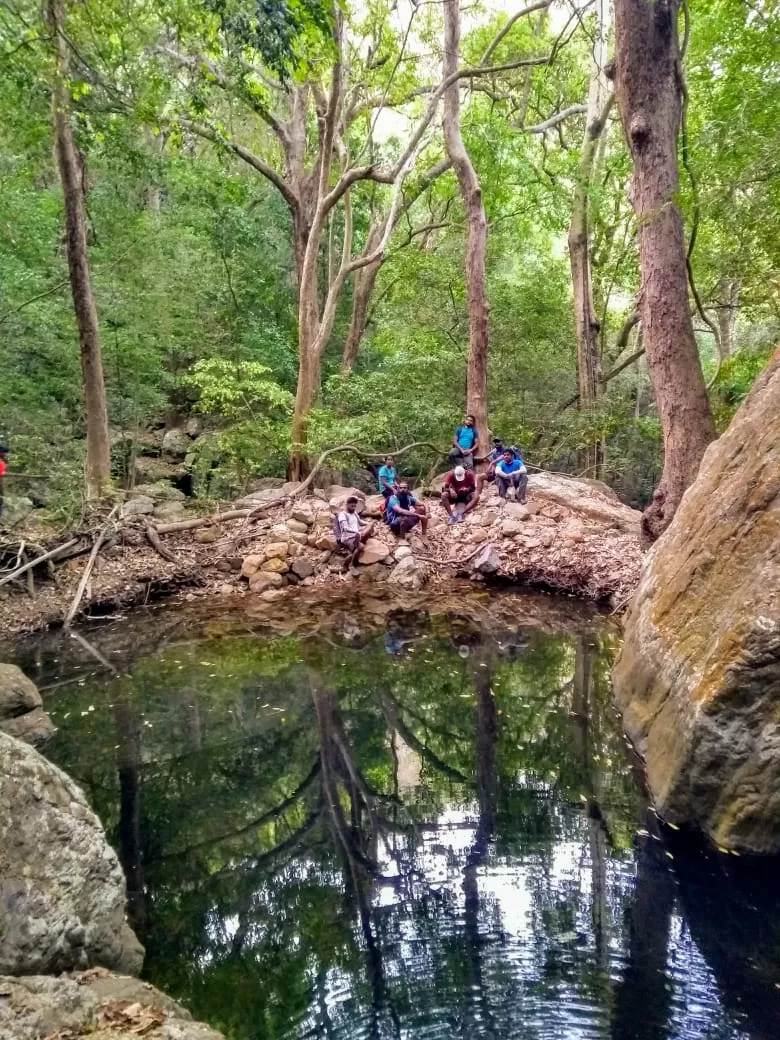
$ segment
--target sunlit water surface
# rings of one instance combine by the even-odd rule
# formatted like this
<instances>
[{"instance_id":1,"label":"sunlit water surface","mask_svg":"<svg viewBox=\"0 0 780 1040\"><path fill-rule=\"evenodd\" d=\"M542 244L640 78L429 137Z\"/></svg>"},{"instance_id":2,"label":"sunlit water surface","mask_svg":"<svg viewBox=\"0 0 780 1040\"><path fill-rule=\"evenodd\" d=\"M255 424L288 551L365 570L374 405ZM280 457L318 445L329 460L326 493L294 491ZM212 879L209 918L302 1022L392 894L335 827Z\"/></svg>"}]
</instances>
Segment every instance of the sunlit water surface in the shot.
<instances>
[{"instance_id":1,"label":"sunlit water surface","mask_svg":"<svg viewBox=\"0 0 780 1040\"><path fill-rule=\"evenodd\" d=\"M84 786L126 869L132 923L147 948L145 976L234 1040L301 1040L309 1038L717 1040L780 1036L780 918L774 891L733 858L688 849L676 835L664 835L646 806L610 699L609 673L617 636L602 618L567 603L541 598L454 596L417 609L391 607L380 599L304 606L288 618L242 605L220 614L160 608L121 620L95 622L77 638L55 635L18 645L15 658L44 689L45 702L59 730L46 753Z\"/></svg>"}]
</instances>

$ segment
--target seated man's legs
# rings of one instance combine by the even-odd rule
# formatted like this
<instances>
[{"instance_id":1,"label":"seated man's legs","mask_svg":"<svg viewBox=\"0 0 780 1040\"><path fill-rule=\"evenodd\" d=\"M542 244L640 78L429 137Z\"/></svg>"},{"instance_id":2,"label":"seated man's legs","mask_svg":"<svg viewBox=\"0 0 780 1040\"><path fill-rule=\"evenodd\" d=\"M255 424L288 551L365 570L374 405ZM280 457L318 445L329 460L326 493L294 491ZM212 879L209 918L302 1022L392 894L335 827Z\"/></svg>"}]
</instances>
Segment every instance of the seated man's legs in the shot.
<instances>
[{"instance_id":1,"label":"seated man's legs","mask_svg":"<svg viewBox=\"0 0 780 1040\"><path fill-rule=\"evenodd\" d=\"M516 494L516 500L523 504L526 502L526 498L528 482L528 478L527 473L517 473Z\"/></svg>"},{"instance_id":2,"label":"seated man's legs","mask_svg":"<svg viewBox=\"0 0 780 1040\"><path fill-rule=\"evenodd\" d=\"M505 499L507 495L507 491L510 483L511 477L509 478L501 475L497 473L495 478L499 496L501 499Z\"/></svg>"},{"instance_id":3,"label":"seated man's legs","mask_svg":"<svg viewBox=\"0 0 780 1040\"><path fill-rule=\"evenodd\" d=\"M458 501L465 503L461 516L464 516L474 508L478 504L479 498L478 492L476 490L463 492L458 497Z\"/></svg>"},{"instance_id":4,"label":"seated man's legs","mask_svg":"<svg viewBox=\"0 0 780 1040\"><path fill-rule=\"evenodd\" d=\"M451 495L446 486L442 491L440 501L448 516L452 517L452 506L456 500L454 495Z\"/></svg>"},{"instance_id":5,"label":"seated man's legs","mask_svg":"<svg viewBox=\"0 0 780 1040\"><path fill-rule=\"evenodd\" d=\"M414 508L420 519L421 529L423 537L427 534L428 522L428 513L426 505L419 501Z\"/></svg>"}]
</instances>

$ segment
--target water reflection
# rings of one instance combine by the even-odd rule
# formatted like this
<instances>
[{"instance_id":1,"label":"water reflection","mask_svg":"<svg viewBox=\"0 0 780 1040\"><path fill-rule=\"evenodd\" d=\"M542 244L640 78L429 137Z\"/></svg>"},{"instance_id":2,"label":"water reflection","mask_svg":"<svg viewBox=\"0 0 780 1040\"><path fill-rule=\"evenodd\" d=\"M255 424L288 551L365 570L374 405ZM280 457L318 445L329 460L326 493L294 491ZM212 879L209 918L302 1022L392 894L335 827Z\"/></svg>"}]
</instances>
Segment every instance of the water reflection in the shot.
<instances>
[{"instance_id":1,"label":"water reflection","mask_svg":"<svg viewBox=\"0 0 780 1040\"><path fill-rule=\"evenodd\" d=\"M128 873L131 919L147 947L146 975L235 1040L326 1038L611 1038L617 1040L689 1040L777 1036L778 914L752 885L743 890L717 857L695 858L661 840L640 796L611 705L608 677L615 638L592 616L535 625L481 602L478 611L451 605L438 613L382 610L369 617L336 610L272 631L247 616L188 620L172 632L139 627L130 652L126 630L106 628L95 638L107 668L92 676L70 646L48 643L22 651L44 685L73 668L81 678L52 689L47 703L60 729L50 755L86 786Z\"/></svg>"}]
</instances>

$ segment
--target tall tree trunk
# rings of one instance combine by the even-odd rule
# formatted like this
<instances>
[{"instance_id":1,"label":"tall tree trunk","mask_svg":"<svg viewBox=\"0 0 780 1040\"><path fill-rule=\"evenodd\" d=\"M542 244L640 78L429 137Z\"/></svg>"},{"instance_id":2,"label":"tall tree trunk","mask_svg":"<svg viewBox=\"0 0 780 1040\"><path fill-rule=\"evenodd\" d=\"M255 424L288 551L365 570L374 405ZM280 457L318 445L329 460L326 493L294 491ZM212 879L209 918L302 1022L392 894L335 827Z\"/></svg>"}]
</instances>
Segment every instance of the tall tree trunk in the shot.
<instances>
[{"instance_id":1,"label":"tall tree trunk","mask_svg":"<svg viewBox=\"0 0 780 1040\"><path fill-rule=\"evenodd\" d=\"M55 68L52 101L52 116L56 158L63 192L66 232L66 248L73 303L79 334L82 377L86 418L87 442L87 498L98 499L110 481L110 447L103 367L97 314L94 300L88 256L82 171L70 121L68 84L69 52L64 31L65 15L62 0L47 0L47 19L54 43Z\"/></svg>"},{"instance_id":2,"label":"tall tree trunk","mask_svg":"<svg viewBox=\"0 0 780 1040\"><path fill-rule=\"evenodd\" d=\"M599 0L597 7L598 24L594 47L587 108L586 125L572 207L572 216L568 237L575 317L579 395L579 409L584 412L594 411L601 392L599 351L599 337L600 327L593 301L591 260L589 237L589 199L599 143L604 131L613 100L604 71L609 24L609 6L606 0ZM599 438L580 451L579 468L589 476L599 479L603 471L604 450L603 439Z\"/></svg>"},{"instance_id":3,"label":"tall tree trunk","mask_svg":"<svg viewBox=\"0 0 780 1040\"><path fill-rule=\"evenodd\" d=\"M479 440L483 453L489 442L487 415L487 377L489 338L489 311L486 278L487 223L479 180L461 135L459 82L455 81L445 92L443 125L446 150L456 174L467 217L466 273L469 327L469 346L467 370L466 411L475 417ZM459 0L444 0L444 28L445 32L443 74L445 78L457 73L459 58L460 27Z\"/></svg>"},{"instance_id":4,"label":"tall tree trunk","mask_svg":"<svg viewBox=\"0 0 780 1040\"><path fill-rule=\"evenodd\" d=\"M682 218L675 200L678 190L677 139L680 125L682 88L678 32L679 0L616 0L616 93L621 119L633 160L632 202L637 217L641 274L640 307L647 363L662 425L664 448L664 470L659 484L643 516L643 532L647 540L655 540L670 523L687 487L695 480L705 449L716 435L690 316Z\"/></svg>"}]
</instances>

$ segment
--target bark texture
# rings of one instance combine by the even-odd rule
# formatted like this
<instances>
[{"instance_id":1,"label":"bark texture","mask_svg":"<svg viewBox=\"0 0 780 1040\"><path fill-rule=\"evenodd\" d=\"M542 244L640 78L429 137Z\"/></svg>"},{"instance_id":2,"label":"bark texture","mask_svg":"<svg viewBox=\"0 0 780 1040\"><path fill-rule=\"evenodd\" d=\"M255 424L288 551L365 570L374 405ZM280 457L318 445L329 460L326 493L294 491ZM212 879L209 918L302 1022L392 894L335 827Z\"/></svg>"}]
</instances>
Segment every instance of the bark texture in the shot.
<instances>
[{"instance_id":1,"label":"bark texture","mask_svg":"<svg viewBox=\"0 0 780 1040\"><path fill-rule=\"evenodd\" d=\"M110 448L103 366L97 314L93 295L88 253L82 168L70 121L68 86L69 53L64 30L65 11L62 0L47 0L47 19L54 43L55 66L52 99L52 117L56 158L62 187L65 216L67 258L73 303L79 335L81 367L86 418L87 448L87 492L90 499L98 498L110 481Z\"/></svg>"},{"instance_id":2,"label":"bark texture","mask_svg":"<svg viewBox=\"0 0 780 1040\"><path fill-rule=\"evenodd\" d=\"M466 411L474 416L483 453L489 442L487 418L487 381L489 338L489 310L486 279L487 223L479 180L461 134L459 85L456 80L445 92L443 125L446 150L457 178L467 217L466 274L469 332L469 345L467 369ZM459 0L443 0L445 35L443 75L445 79L457 72L459 59L460 25Z\"/></svg>"},{"instance_id":3,"label":"bark texture","mask_svg":"<svg viewBox=\"0 0 780 1040\"><path fill-rule=\"evenodd\" d=\"M679 0L615 0L616 47L616 93L621 119L633 160L632 202L637 217L641 274L640 309L648 368L662 425L664 448L664 468L661 481L643 517L643 530L646 540L655 540L670 523L686 489L694 481L707 446L716 436L689 310L685 250L681 213L674 199L678 189L677 141L681 116L682 87L678 34Z\"/></svg>"},{"instance_id":4,"label":"bark texture","mask_svg":"<svg viewBox=\"0 0 780 1040\"><path fill-rule=\"evenodd\" d=\"M589 232L589 198L599 143L604 131L614 98L608 88L604 70L608 27L608 5L602 0L597 6L598 20L590 80L585 131L572 206L572 216L568 238L575 316L579 398L580 411L592 411L597 405L601 390L599 347L600 324L594 307ZM596 479L601 479L604 459L603 440L597 439L580 452L579 467L583 474Z\"/></svg>"}]
</instances>

